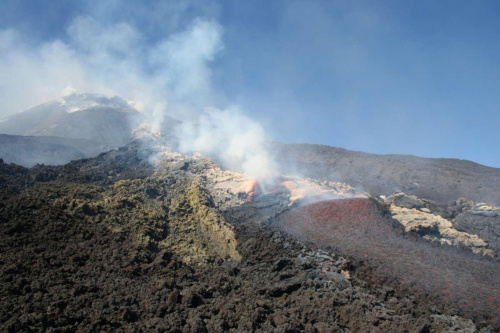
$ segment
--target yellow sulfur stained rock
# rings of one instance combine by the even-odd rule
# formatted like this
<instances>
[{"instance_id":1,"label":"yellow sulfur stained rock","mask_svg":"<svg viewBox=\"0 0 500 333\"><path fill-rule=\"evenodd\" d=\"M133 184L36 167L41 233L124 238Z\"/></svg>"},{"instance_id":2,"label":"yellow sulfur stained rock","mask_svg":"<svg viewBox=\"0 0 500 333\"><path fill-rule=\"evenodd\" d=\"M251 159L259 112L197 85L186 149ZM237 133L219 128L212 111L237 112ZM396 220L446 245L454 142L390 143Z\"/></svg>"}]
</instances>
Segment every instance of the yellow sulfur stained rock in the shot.
<instances>
[{"instance_id":1,"label":"yellow sulfur stained rock","mask_svg":"<svg viewBox=\"0 0 500 333\"><path fill-rule=\"evenodd\" d=\"M209 197L197 183L193 183L189 189L188 194L189 201L195 215L199 221L200 225L200 229L203 235L211 244L210 244L219 255L223 258L228 256L232 259L236 260L240 260L241 256L236 249L238 243L234 227L226 222L220 214L211 206Z\"/></svg>"},{"instance_id":2,"label":"yellow sulfur stained rock","mask_svg":"<svg viewBox=\"0 0 500 333\"><path fill-rule=\"evenodd\" d=\"M472 252L493 257L495 252L487 248L488 243L476 235L461 232L455 229L452 222L440 216L414 209L404 208L391 204L390 209L393 218L402 224L405 228L406 232L428 233L423 238L433 241L437 241L443 244L458 246L462 245L470 248Z\"/></svg>"}]
</instances>

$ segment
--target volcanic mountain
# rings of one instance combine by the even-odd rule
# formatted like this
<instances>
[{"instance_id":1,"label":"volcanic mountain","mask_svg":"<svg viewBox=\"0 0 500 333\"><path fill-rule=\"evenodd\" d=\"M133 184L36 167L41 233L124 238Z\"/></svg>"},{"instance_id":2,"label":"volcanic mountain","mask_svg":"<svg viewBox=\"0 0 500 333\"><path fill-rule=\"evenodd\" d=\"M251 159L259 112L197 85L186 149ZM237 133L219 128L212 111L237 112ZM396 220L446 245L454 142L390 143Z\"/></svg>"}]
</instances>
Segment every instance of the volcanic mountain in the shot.
<instances>
[{"instance_id":1,"label":"volcanic mountain","mask_svg":"<svg viewBox=\"0 0 500 333\"><path fill-rule=\"evenodd\" d=\"M147 116L135 109L132 104L117 96L112 97L96 94L76 93L39 105L4 119L0 120L0 157L7 162L11 162L26 166L31 166L37 164L61 165L79 158L96 156L100 153L128 144L134 136L134 131L141 130L140 126L147 122ZM179 122L171 118L164 117L162 132L171 132L172 126Z\"/></svg>"},{"instance_id":2,"label":"volcanic mountain","mask_svg":"<svg viewBox=\"0 0 500 333\"><path fill-rule=\"evenodd\" d=\"M365 190L374 196L382 195L387 196L399 191L425 198L441 203L448 203L463 197L476 201L500 206L500 169L483 166L469 161L453 159L434 159L403 155L379 155L353 151L329 146L271 143L268 148L273 154L283 173L299 173L304 176L319 179L325 179L343 182ZM141 135L148 120L146 116L134 108L132 104L119 97L108 97L97 94L79 94L70 95L32 108L0 121L0 143L0 156L4 161L29 166L39 163L57 165L66 163L74 159L93 156L128 143L134 138ZM167 116L163 122L162 132L168 134L180 122ZM24 138L18 136L29 136Z\"/></svg>"},{"instance_id":3,"label":"volcanic mountain","mask_svg":"<svg viewBox=\"0 0 500 333\"><path fill-rule=\"evenodd\" d=\"M327 332L335 331L400 332L491 332L500 327L498 314L500 295L498 250L480 236L456 230L452 223L439 215L441 209L432 202L401 194L393 196L383 203L367 196L347 184L283 176L265 191L246 175L228 170L202 155L185 156L168 148L136 140L126 146L101 154L95 158L78 160L62 166L36 166L30 169L0 161L0 281L2 285L0 323L3 331L117 331L214 332L228 331ZM500 209L461 201L459 216L488 218L497 223L500 217Z\"/></svg>"},{"instance_id":4,"label":"volcanic mountain","mask_svg":"<svg viewBox=\"0 0 500 333\"><path fill-rule=\"evenodd\" d=\"M365 190L374 196L388 196L395 192L401 191L441 203L448 203L462 197L479 202L500 206L500 169L483 166L469 161L453 159L434 159L403 155L378 155L319 145L269 143L269 149L273 154L283 173L299 173L304 176L319 179L325 179L343 182ZM127 144L134 138L143 134L148 118L121 97L108 97L97 94L73 94L63 98L40 105L0 121L0 143L0 157L6 162L12 162L26 166L32 166L38 163L57 165L66 163L74 159L96 156L100 153ZM168 134L180 121L165 116L162 132Z\"/></svg>"},{"instance_id":5,"label":"volcanic mountain","mask_svg":"<svg viewBox=\"0 0 500 333\"><path fill-rule=\"evenodd\" d=\"M1 287L0 329L7 332L44 331L275 332L492 332L500 330L500 207L475 200L495 191L493 179L499 170L462 161L430 160L404 156L378 156L319 146L270 144L278 161L295 164L295 171L303 167L308 178L283 173L264 186L245 174L228 169L202 154L185 155L175 150L168 136L153 135L145 124L133 129L128 121L141 115L122 99L90 95L76 95L40 106L40 123L21 123L31 117L22 113L3 121L22 133L45 136L0 136L8 144L31 147L23 152L47 157L60 155L79 157L93 133L112 148L104 152L85 151L98 156L79 159L63 165L39 165L29 168L0 160L0 283ZM93 117L77 135L71 130L76 118L82 122ZM106 120L100 129L90 128L102 115ZM121 132L116 141L100 131ZM458 176L463 187L449 185ZM490 192L473 187L478 182ZM62 139L52 134L69 135Z\"/></svg>"},{"instance_id":6,"label":"volcanic mountain","mask_svg":"<svg viewBox=\"0 0 500 333\"><path fill-rule=\"evenodd\" d=\"M129 142L132 129L143 121L144 117L124 100L118 97L109 98L98 94L72 94L60 99L36 106L25 111L14 115L0 121L0 134L31 136L48 136L82 140L92 140L103 145L114 146L124 145Z\"/></svg>"}]
</instances>

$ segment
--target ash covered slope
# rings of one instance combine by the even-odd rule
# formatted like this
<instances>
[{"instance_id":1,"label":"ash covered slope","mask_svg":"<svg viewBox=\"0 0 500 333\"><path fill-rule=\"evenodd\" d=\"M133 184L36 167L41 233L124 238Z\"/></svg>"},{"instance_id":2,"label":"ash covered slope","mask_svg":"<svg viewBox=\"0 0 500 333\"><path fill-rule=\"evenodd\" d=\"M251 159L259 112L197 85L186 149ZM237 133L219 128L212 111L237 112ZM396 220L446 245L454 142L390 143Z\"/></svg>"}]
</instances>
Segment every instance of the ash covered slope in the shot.
<instances>
[{"instance_id":1,"label":"ash covered slope","mask_svg":"<svg viewBox=\"0 0 500 333\"><path fill-rule=\"evenodd\" d=\"M377 155L320 145L272 143L272 150L276 153L277 159L286 171L299 171L305 176L315 178L325 178L345 182L367 191L374 196L384 195L388 196L395 192L401 192L444 203L457 200L462 197L478 202L484 202L500 207L500 169L488 167L470 161L453 159L433 159L402 155Z\"/></svg>"},{"instance_id":2,"label":"ash covered slope","mask_svg":"<svg viewBox=\"0 0 500 333\"><path fill-rule=\"evenodd\" d=\"M270 218L287 217L287 212L301 211L291 207L292 193L285 187L279 187L271 193L250 194L249 179L241 174L225 171L208 159L187 157L174 153L165 153L156 167L148 163L149 152L135 144L103 154L96 158L76 161L59 167L39 166L31 169L0 163L0 252L2 293L0 328L6 331L45 330L128 331L144 330L200 332L241 331L379 331L442 332L448 330L476 332L480 326L485 333L494 313L472 313L475 322L460 316L461 310L447 304L432 303L424 289L413 293L399 291L393 279L370 280L370 261L357 258L349 261L326 245L323 250L284 236L269 223ZM411 242L400 238L401 229L396 226L393 236L410 247ZM377 205L370 204L377 219L385 213ZM396 224L382 217L378 224L389 223L389 231ZM491 261L483 261L489 267L496 264ZM484 258L470 257L481 262Z\"/></svg>"}]
</instances>

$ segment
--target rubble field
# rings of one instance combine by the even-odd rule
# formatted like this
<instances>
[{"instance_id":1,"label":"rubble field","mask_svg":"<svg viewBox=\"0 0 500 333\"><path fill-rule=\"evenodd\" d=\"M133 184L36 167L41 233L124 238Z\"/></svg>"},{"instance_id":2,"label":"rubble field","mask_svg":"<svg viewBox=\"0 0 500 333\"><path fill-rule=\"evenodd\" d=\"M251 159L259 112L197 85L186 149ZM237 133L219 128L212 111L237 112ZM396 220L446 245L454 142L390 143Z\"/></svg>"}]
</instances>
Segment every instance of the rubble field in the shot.
<instances>
[{"instance_id":1,"label":"rubble field","mask_svg":"<svg viewBox=\"0 0 500 333\"><path fill-rule=\"evenodd\" d=\"M7 332L155 331L160 332L443 332L491 332L498 329L498 262L455 247L412 239L381 204L362 198L307 204L290 204L290 193L286 187L249 197L244 190L247 179L223 171L208 159L167 156L156 167L148 162L149 156L133 144L91 159L79 160L63 166L36 166L30 169L0 162L0 330ZM463 280L456 280L454 273L464 274ZM467 299L473 290L477 295ZM477 279L478 271L484 279Z\"/></svg>"}]
</instances>

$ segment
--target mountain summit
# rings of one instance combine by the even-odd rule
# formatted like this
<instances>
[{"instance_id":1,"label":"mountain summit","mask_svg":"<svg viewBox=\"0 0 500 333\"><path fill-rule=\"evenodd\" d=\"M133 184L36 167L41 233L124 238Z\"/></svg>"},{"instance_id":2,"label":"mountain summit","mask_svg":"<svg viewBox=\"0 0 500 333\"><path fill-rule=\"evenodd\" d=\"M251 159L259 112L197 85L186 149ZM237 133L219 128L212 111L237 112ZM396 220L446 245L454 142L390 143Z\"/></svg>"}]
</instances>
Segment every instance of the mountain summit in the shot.
<instances>
[{"instance_id":1,"label":"mountain summit","mask_svg":"<svg viewBox=\"0 0 500 333\"><path fill-rule=\"evenodd\" d=\"M132 107L123 99L119 97L108 97L97 94L72 94L62 98L39 105L7 118L0 121L0 133L13 135L36 136L52 136L84 140L91 140L107 146L120 146L129 142L133 128L144 120L144 115Z\"/></svg>"}]
</instances>

